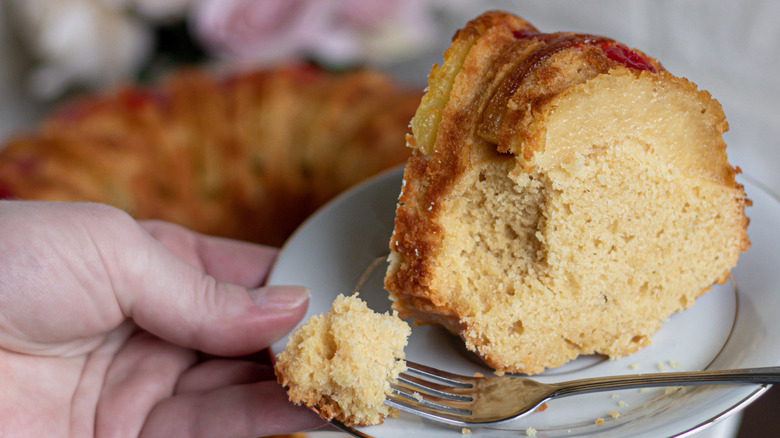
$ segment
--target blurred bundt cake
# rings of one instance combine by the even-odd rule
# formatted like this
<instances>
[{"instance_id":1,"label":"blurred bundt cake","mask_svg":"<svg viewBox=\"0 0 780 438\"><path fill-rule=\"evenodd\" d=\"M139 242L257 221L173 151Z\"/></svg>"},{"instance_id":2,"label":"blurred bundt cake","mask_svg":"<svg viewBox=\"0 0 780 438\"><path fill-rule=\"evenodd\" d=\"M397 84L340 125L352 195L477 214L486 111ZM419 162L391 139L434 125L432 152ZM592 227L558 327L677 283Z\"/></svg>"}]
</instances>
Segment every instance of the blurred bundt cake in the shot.
<instances>
[{"instance_id":1,"label":"blurred bundt cake","mask_svg":"<svg viewBox=\"0 0 780 438\"><path fill-rule=\"evenodd\" d=\"M218 80L198 70L180 71L160 86L148 89L130 87L102 96L92 96L70 103L43 122L37 131L12 138L0 153L0 198L99 202L114 205L141 219L153 218L171 221L205 233L276 245L281 244L291 231L318 206L348 187L376 173L403 162L410 155L404 146L404 136L422 93L401 87L382 74L367 70L333 73L311 66L289 66L266 71L241 74Z\"/></svg>"}]
</instances>

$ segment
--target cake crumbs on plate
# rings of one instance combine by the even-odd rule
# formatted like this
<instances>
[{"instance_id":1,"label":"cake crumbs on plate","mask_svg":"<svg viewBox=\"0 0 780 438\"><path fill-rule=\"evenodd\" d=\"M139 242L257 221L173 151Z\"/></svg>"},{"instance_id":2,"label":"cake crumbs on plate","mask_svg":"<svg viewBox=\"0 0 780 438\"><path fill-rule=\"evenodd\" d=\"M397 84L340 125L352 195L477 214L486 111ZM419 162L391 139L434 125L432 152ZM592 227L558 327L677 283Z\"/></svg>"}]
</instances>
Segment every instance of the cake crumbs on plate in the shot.
<instances>
[{"instance_id":1,"label":"cake crumbs on plate","mask_svg":"<svg viewBox=\"0 0 780 438\"><path fill-rule=\"evenodd\" d=\"M621 415L621 413L620 412L616 410L612 410L610 413L610 415L613 419L614 420L618 419Z\"/></svg>"},{"instance_id":2,"label":"cake crumbs on plate","mask_svg":"<svg viewBox=\"0 0 780 438\"><path fill-rule=\"evenodd\" d=\"M542 412L546 410L547 410L548 406L546 403L544 403L538 407L535 411L536 412Z\"/></svg>"},{"instance_id":3,"label":"cake crumbs on plate","mask_svg":"<svg viewBox=\"0 0 780 438\"><path fill-rule=\"evenodd\" d=\"M659 361L656 366L657 368L660 372L664 372L666 371L666 367L663 362L661 362Z\"/></svg>"},{"instance_id":4,"label":"cake crumbs on plate","mask_svg":"<svg viewBox=\"0 0 780 438\"><path fill-rule=\"evenodd\" d=\"M639 363L631 363L629 367L633 370L637 370L639 367L640 366Z\"/></svg>"},{"instance_id":5,"label":"cake crumbs on plate","mask_svg":"<svg viewBox=\"0 0 780 438\"><path fill-rule=\"evenodd\" d=\"M600 425L604 424L605 421L601 416L594 421L596 425L597 424Z\"/></svg>"},{"instance_id":6,"label":"cake crumbs on plate","mask_svg":"<svg viewBox=\"0 0 780 438\"><path fill-rule=\"evenodd\" d=\"M680 386L669 386L671 387L666 387L664 391L664 394L667 395L677 391L681 391L684 390L684 387Z\"/></svg>"},{"instance_id":7,"label":"cake crumbs on plate","mask_svg":"<svg viewBox=\"0 0 780 438\"><path fill-rule=\"evenodd\" d=\"M537 432L535 428L531 427L527 427L525 431L526 436L533 437L535 437Z\"/></svg>"},{"instance_id":8,"label":"cake crumbs on plate","mask_svg":"<svg viewBox=\"0 0 780 438\"><path fill-rule=\"evenodd\" d=\"M623 408L629 407L629 406L626 402L621 400L621 401L618 402L618 407Z\"/></svg>"},{"instance_id":9,"label":"cake crumbs on plate","mask_svg":"<svg viewBox=\"0 0 780 438\"><path fill-rule=\"evenodd\" d=\"M423 397L420 393L415 391L415 392L412 393L412 397L419 402L421 402L423 401Z\"/></svg>"},{"instance_id":10,"label":"cake crumbs on plate","mask_svg":"<svg viewBox=\"0 0 780 438\"><path fill-rule=\"evenodd\" d=\"M668 363L672 368L677 369L681 367L682 365L681 363L670 359L668 362Z\"/></svg>"},{"instance_id":11,"label":"cake crumbs on plate","mask_svg":"<svg viewBox=\"0 0 780 438\"><path fill-rule=\"evenodd\" d=\"M462 434L465 435L467 434L471 434L471 430L468 428L462 428L461 431Z\"/></svg>"},{"instance_id":12,"label":"cake crumbs on plate","mask_svg":"<svg viewBox=\"0 0 780 438\"><path fill-rule=\"evenodd\" d=\"M616 393L612 393L614 394L611 394L611 398L614 399L616 399L620 396Z\"/></svg>"}]
</instances>

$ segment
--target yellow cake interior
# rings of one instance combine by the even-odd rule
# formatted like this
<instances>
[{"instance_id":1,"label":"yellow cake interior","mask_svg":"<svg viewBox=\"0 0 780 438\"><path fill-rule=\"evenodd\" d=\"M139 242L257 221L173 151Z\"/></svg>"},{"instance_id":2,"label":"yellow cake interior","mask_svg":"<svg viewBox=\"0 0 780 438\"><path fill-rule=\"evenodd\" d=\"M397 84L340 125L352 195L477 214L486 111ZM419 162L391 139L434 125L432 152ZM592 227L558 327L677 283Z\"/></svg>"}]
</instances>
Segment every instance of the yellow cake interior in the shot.
<instances>
[{"instance_id":1,"label":"yellow cake interior","mask_svg":"<svg viewBox=\"0 0 780 438\"><path fill-rule=\"evenodd\" d=\"M611 87L590 83L549 115L545 151L534 157L535 171L524 172L514 157L488 154L461 179L455 189L441 202L448 214L441 216L442 248L430 261L436 281L431 285L460 317L459 323L468 327L462 335L470 348L489 355L499 368L520 358L528 358L528 371L542 371L532 363L545 356L548 367L558 366L580 354L600 353L616 357L633 352L648 343L667 315L686 308L716 280L724 281L742 246L733 243L738 237L733 230L742 226L739 214L723 215L722 207L735 209L739 193L712 180L719 175L708 175L709 163L704 165L683 154L675 155L675 141L643 134L643 125L657 118L676 116L663 102L654 108L655 99L640 100L652 85L632 82ZM680 131L668 133L670 137L696 135L690 127L696 121L682 121ZM571 132L572 118L587 117L588 132ZM633 113L631 109L609 101L638 102L645 111ZM626 98L632 87L634 95Z\"/></svg>"},{"instance_id":2,"label":"yellow cake interior","mask_svg":"<svg viewBox=\"0 0 780 438\"><path fill-rule=\"evenodd\" d=\"M369 425L381 423L383 418L394 414L395 410L383 404L386 395L390 390L390 383L406 368L404 350L411 328L395 315L374 313L359 297L339 295L327 314L313 316L293 333L284 352L279 355L275 367L278 379L283 386L287 387L290 400L314 408L326 419L336 418L346 424Z\"/></svg>"}]
</instances>

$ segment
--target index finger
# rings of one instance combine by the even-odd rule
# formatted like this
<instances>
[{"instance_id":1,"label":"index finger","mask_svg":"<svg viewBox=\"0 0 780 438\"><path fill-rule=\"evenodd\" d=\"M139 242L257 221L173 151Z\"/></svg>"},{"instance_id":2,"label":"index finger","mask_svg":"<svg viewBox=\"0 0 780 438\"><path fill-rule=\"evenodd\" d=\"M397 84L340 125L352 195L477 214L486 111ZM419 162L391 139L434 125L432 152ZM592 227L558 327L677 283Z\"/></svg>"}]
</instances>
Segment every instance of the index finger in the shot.
<instances>
[{"instance_id":1,"label":"index finger","mask_svg":"<svg viewBox=\"0 0 780 438\"><path fill-rule=\"evenodd\" d=\"M141 226L160 243L176 255L214 278L219 282L229 283L248 288L255 288L265 283L268 273L276 258L278 252L276 248L224 238L200 234L180 226L171 223L160 221L140 221Z\"/></svg>"}]
</instances>

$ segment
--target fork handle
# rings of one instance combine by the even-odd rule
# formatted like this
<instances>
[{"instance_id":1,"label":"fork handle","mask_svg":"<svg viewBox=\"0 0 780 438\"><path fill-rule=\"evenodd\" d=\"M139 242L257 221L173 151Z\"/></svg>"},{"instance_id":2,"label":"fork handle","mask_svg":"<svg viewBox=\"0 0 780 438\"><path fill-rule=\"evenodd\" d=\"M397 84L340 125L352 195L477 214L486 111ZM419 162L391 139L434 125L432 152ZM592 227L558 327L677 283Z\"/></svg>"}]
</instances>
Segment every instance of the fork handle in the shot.
<instances>
[{"instance_id":1,"label":"fork handle","mask_svg":"<svg viewBox=\"0 0 780 438\"><path fill-rule=\"evenodd\" d=\"M674 386L686 386L738 384L771 384L780 383L780 367L761 367L740 369L661 373L630 375L582 379L552 384L557 387L554 392L554 396L562 396L580 393L599 392L614 389L623 389Z\"/></svg>"}]
</instances>

